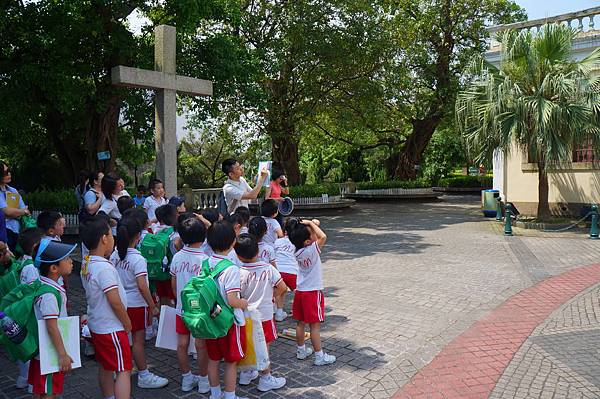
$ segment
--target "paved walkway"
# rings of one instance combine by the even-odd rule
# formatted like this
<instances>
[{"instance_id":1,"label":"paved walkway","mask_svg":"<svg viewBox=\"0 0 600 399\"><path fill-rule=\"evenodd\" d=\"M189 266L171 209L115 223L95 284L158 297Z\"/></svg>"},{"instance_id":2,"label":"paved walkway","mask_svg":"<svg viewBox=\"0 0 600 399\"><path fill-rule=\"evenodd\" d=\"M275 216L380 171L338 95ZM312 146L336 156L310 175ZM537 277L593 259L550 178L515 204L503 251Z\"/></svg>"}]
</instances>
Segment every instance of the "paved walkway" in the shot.
<instances>
[{"instance_id":1,"label":"paved walkway","mask_svg":"<svg viewBox=\"0 0 600 399\"><path fill-rule=\"evenodd\" d=\"M442 201L434 203L381 203L359 204L352 210L320 217L329 240L323 252L326 301L326 321L322 333L326 350L339 357L336 365L317 369L307 361L296 361L293 341L279 339L272 348L274 372L288 377L288 386L278 392L262 394L253 386L238 392L252 398L387 398L409 394L428 370L465 335L494 315L504 318L506 311L525 310L534 305L543 308L520 330L520 344L515 337L510 348L497 348L503 363L495 365L495 380L485 380L487 391L466 391L474 397L542 397L551 388L556 393L587 392L585 397L598 397L593 377L600 368L600 359L595 351L575 361L570 360L573 353L585 354L595 342L593 331L600 309L592 276L597 268L581 269L577 267L598 263L600 258L600 242L589 240L582 234L541 234L516 230L517 236L505 238L496 222L480 217L478 197L444 197ZM180 390L175 352L148 349L151 369L172 379L167 388L155 391L134 389L135 398L203 397L197 394L184 395ZM67 380L64 398L99 397L94 361L86 360L83 368L72 373ZM555 286L548 285L547 303L513 302L525 288L536 292L536 284L549 284L551 278L572 270L567 292L554 296ZM0 392L11 399L26 395L14 388L15 368L0 355ZM84 308L82 292L77 286L77 276L72 276L74 308L72 314L80 314ZM440 389L424 397L451 397ZM477 354L470 359L476 364L486 358ZM290 320L279 324L279 329L294 326Z\"/></svg>"}]
</instances>

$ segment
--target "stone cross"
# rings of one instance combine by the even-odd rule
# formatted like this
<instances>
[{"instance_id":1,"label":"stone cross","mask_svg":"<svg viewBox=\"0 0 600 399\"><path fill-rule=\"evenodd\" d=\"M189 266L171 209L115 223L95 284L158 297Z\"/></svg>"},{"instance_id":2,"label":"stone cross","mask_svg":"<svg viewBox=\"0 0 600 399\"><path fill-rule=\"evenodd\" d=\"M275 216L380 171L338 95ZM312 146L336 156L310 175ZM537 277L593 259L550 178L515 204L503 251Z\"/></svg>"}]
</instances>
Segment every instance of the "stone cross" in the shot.
<instances>
[{"instance_id":1,"label":"stone cross","mask_svg":"<svg viewBox=\"0 0 600 399\"><path fill-rule=\"evenodd\" d=\"M116 66L111 70L112 83L116 85L156 90L155 113L156 172L157 177L163 181L165 186L165 191L168 196L177 195L177 155L176 118L176 92L194 96L211 96L213 92L211 81L176 75L176 27L165 25L155 26L155 70L146 70L122 66Z\"/></svg>"}]
</instances>

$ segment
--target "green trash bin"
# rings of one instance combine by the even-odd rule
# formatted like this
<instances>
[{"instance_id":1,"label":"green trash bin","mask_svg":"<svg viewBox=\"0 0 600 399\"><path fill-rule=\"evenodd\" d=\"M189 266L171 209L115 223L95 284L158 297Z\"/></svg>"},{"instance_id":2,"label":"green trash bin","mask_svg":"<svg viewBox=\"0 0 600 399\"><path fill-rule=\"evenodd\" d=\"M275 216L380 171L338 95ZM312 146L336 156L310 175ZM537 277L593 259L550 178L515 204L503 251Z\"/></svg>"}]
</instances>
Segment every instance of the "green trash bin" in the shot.
<instances>
[{"instance_id":1,"label":"green trash bin","mask_svg":"<svg viewBox=\"0 0 600 399\"><path fill-rule=\"evenodd\" d=\"M497 199L500 195L499 190L487 189L482 191L482 209L484 217L495 217L497 210Z\"/></svg>"}]
</instances>

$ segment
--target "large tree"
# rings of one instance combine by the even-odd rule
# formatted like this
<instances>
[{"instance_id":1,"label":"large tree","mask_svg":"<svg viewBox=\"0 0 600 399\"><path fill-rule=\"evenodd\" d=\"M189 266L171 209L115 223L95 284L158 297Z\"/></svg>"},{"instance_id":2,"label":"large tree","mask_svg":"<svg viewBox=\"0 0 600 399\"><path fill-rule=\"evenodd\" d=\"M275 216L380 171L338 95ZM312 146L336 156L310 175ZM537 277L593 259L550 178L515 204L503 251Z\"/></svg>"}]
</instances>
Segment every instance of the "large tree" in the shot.
<instances>
[{"instance_id":1,"label":"large tree","mask_svg":"<svg viewBox=\"0 0 600 399\"><path fill-rule=\"evenodd\" d=\"M600 112L600 79L591 77L591 71L600 68L600 48L581 61L574 60L572 46L577 31L564 25L553 24L543 26L537 35L527 30L506 32L501 36L502 50L500 69L481 63L475 63L473 81L460 95L456 104L457 120L464 133L471 149L480 160L491 160L493 151L499 148L509 155L515 147L529 156L531 161L537 164L538 174L538 204L537 217L541 220L547 219L550 214L548 199L548 171L561 168L564 163L571 164L573 146L590 141L596 149L600 149L600 127L598 116Z\"/></svg>"}]
</instances>

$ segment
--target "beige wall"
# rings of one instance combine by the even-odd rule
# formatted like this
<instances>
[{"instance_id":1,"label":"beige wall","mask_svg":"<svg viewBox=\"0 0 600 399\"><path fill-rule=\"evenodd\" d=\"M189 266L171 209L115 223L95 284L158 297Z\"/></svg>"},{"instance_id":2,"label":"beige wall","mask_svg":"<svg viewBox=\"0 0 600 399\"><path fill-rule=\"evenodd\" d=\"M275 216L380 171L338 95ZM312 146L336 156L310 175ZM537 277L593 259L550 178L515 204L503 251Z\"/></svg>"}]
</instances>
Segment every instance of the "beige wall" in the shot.
<instances>
[{"instance_id":1,"label":"beige wall","mask_svg":"<svg viewBox=\"0 0 600 399\"><path fill-rule=\"evenodd\" d=\"M554 213L561 214L577 214L581 205L593 203L600 203L600 165L594 165L587 163L575 163L566 166L559 171L552 171L548 172L549 184L549 201ZM535 214L538 200L538 178L537 167L533 164L524 163L524 155L521 151L514 149L507 158L505 186L504 190L508 201L515 203L522 214Z\"/></svg>"}]
</instances>

